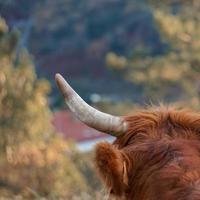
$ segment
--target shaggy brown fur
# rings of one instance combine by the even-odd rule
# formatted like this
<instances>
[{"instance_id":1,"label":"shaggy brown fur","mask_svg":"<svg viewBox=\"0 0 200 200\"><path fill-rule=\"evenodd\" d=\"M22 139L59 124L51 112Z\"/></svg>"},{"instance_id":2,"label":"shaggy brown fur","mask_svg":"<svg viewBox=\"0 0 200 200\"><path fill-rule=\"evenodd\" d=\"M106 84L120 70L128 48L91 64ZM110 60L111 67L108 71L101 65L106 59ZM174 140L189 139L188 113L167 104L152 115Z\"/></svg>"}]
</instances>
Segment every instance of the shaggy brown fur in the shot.
<instances>
[{"instance_id":1,"label":"shaggy brown fur","mask_svg":"<svg viewBox=\"0 0 200 200\"><path fill-rule=\"evenodd\" d=\"M124 117L129 126L127 133L117 139L112 145L104 142L97 145L96 150L96 163L99 173L107 187L113 195L119 199L132 200L200 200L200 114L185 110L176 110L172 108L154 108L139 112L132 116Z\"/></svg>"}]
</instances>

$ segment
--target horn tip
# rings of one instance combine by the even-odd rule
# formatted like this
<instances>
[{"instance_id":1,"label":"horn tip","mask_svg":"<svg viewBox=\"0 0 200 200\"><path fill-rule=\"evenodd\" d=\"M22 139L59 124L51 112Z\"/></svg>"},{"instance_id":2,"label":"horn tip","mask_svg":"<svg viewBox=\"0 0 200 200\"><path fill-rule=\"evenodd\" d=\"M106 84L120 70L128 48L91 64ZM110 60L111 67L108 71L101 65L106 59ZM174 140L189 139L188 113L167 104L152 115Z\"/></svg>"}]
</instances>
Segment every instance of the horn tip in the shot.
<instances>
[{"instance_id":1,"label":"horn tip","mask_svg":"<svg viewBox=\"0 0 200 200\"><path fill-rule=\"evenodd\" d=\"M61 74L57 73L55 75L55 80L58 87L63 95L65 99L68 99L69 97L73 92L73 90Z\"/></svg>"},{"instance_id":2,"label":"horn tip","mask_svg":"<svg viewBox=\"0 0 200 200\"><path fill-rule=\"evenodd\" d=\"M60 88L62 84L63 86L63 82L65 82L65 80L61 74L57 73L55 75L55 80L57 84L59 87Z\"/></svg>"},{"instance_id":3,"label":"horn tip","mask_svg":"<svg viewBox=\"0 0 200 200\"><path fill-rule=\"evenodd\" d=\"M61 78L63 78L61 74L60 73L56 73L55 75L55 79L56 81L60 79Z\"/></svg>"}]
</instances>

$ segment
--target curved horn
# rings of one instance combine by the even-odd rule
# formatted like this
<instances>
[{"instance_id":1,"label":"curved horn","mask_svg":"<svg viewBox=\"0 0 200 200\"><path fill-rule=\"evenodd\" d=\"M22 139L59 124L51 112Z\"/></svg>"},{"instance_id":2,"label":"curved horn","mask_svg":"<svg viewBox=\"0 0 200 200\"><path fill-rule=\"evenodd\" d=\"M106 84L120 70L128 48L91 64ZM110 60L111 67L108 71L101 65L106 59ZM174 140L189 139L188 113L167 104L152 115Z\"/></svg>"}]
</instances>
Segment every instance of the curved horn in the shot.
<instances>
[{"instance_id":1,"label":"curved horn","mask_svg":"<svg viewBox=\"0 0 200 200\"><path fill-rule=\"evenodd\" d=\"M124 121L123 118L104 113L97 110L86 103L70 86L60 74L56 74L55 78L56 82L64 97L65 101L69 108L75 115L79 120L91 127L95 129L109 134L115 136L119 136L125 133L127 129L127 122Z\"/></svg>"}]
</instances>

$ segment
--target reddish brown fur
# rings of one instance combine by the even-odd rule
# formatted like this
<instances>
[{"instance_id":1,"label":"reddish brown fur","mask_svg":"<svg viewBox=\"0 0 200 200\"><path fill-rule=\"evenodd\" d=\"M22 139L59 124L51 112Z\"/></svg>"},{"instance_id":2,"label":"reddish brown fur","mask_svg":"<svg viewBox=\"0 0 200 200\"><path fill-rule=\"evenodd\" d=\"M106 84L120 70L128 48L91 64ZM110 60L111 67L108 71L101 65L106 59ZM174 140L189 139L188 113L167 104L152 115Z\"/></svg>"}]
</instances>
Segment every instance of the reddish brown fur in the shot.
<instances>
[{"instance_id":1,"label":"reddish brown fur","mask_svg":"<svg viewBox=\"0 0 200 200\"><path fill-rule=\"evenodd\" d=\"M112 191L113 195L120 199L131 200L200 200L200 114L186 110L182 110L178 111L172 108L167 108L161 107L159 108L154 108L139 112L132 116L124 117L129 124L129 128L125 135L117 138L113 145L104 142L97 145L96 152L96 160L97 168L108 189Z\"/></svg>"}]
</instances>

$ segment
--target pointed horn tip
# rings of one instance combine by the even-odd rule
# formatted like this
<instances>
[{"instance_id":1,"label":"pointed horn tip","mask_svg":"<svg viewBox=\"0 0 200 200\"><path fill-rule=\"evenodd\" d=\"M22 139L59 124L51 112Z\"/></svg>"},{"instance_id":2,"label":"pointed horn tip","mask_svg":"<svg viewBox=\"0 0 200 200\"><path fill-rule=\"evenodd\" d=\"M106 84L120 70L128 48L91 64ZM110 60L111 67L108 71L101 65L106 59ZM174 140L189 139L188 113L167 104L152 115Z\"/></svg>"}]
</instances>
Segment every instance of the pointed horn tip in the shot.
<instances>
[{"instance_id":1,"label":"pointed horn tip","mask_svg":"<svg viewBox=\"0 0 200 200\"><path fill-rule=\"evenodd\" d=\"M71 94L73 94L73 90L61 74L57 73L55 75L55 80L57 85L65 99L68 99Z\"/></svg>"},{"instance_id":2,"label":"pointed horn tip","mask_svg":"<svg viewBox=\"0 0 200 200\"><path fill-rule=\"evenodd\" d=\"M56 82L58 82L62 79L63 79L62 75L58 73L57 74L56 72L55 77Z\"/></svg>"},{"instance_id":3,"label":"pointed horn tip","mask_svg":"<svg viewBox=\"0 0 200 200\"><path fill-rule=\"evenodd\" d=\"M62 82L63 78L59 73L56 73L55 77L55 81L58 87L61 89L61 87L63 80Z\"/></svg>"},{"instance_id":4,"label":"pointed horn tip","mask_svg":"<svg viewBox=\"0 0 200 200\"><path fill-rule=\"evenodd\" d=\"M55 79L56 83L60 89L62 88L65 83L66 85L66 82L64 78L61 74L57 73L55 75Z\"/></svg>"}]
</instances>

